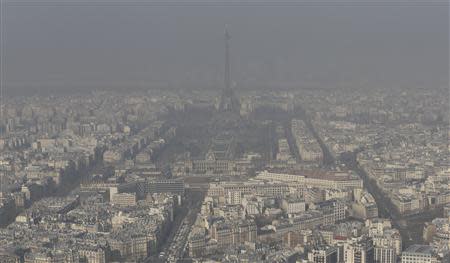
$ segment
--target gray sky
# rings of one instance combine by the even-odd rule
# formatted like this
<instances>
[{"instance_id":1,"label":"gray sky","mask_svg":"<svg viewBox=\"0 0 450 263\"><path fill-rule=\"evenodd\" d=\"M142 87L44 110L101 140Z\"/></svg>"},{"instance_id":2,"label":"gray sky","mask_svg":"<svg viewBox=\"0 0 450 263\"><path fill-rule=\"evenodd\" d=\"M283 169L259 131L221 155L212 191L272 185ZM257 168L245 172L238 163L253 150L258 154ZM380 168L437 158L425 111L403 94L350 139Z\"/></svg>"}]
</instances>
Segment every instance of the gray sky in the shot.
<instances>
[{"instance_id":1,"label":"gray sky","mask_svg":"<svg viewBox=\"0 0 450 263\"><path fill-rule=\"evenodd\" d=\"M24 87L33 88L50 86L65 89L73 87L133 87L137 86L218 87L223 86L224 50L223 35L224 25L228 23L231 34L232 76L238 87L277 86L373 86L390 87L401 86L436 87L448 84L449 66L449 16L448 7L436 6L386 5L258 6L158 6L70 5L66 6L11 4L6 9L5 42L6 88Z\"/></svg>"}]
</instances>

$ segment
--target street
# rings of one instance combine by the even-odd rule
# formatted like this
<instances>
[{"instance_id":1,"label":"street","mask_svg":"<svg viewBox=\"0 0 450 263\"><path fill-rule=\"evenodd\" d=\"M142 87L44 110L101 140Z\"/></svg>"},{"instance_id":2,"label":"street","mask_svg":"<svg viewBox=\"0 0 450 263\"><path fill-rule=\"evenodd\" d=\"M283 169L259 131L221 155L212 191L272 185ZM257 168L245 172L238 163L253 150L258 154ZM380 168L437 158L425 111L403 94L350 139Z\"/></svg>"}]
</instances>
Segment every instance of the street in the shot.
<instances>
[{"instance_id":1,"label":"street","mask_svg":"<svg viewBox=\"0 0 450 263\"><path fill-rule=\"evenodd\" d=\"M187 243L190 230L195 221L197 214L200 210L200 206L204 197L204 192L196 189L195 190L187 189L185 199L181 212L176 218L172 229L166 241L160 249L160 253L157 255L153 255L144 262L161 262L159 263L168 262L176 262L183 258L183 257Z\"/></svg>"}]
</instances>

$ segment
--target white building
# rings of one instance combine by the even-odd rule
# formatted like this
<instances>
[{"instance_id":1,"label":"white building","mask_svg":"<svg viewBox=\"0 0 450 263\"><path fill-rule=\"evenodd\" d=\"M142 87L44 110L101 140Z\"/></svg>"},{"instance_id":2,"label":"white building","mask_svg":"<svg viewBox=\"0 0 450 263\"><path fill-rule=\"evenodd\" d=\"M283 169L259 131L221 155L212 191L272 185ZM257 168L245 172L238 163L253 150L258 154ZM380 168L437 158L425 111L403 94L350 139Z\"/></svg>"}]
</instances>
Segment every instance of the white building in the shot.
<instances>
[{"instance_id":1,"label":"white building","mask_svg":"<svg viewBox=\"0 0 450 263\"><path fill-rule=\"evenodd\" d=\"M409 247L404 251L403 252L401 258L401 263L437 263L441 262L438 257L434 252L432 247L428 245L413 245Z\"/></svg>"}]
</instances>

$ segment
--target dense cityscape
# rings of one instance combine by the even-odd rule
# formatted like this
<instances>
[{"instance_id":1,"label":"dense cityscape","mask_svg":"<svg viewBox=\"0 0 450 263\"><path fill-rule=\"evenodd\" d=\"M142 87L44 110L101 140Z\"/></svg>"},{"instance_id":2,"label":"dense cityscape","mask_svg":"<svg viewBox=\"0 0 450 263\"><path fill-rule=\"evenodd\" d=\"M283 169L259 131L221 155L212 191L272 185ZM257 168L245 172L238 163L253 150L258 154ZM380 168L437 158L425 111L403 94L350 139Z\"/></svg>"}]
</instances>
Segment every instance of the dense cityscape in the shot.
<instances>
[{"instance_id":1,"label":"dense cityscape","mask_svg":"<svg viewBox=\"0 0 450 263\"><path fill-rule=\"evenodd\" d=\"M297 87L245 88L233 82L230 44L231 36L226 27L224 37L224 77L220 88L156 88L116 89L100 88L69 92L53 92L24 95L0 95L0 263L84 263L215 262L238 263L260 262L319 263L450 263L450 116L448 88L406 87L385 88L341 87L329 88L301 86Z\"/></svg>"},{"instance_id":2,"label":"dense cityscape","mask_svg":"<svg viewBox=\"0 0 450 263\"><path fill-rule=\"evenodd\" d=\"M247 91L239 100L234 89L226 88L221 92L189 91L151 91L126 94L102 90L90 94L47 97L20 97L8 99L4 105L3 136L1 142L1 183L0 232L1 262L318 262L421 262L448 262L450 210L448 122L447 98L438 90L352 92L321 90L302 90L260 94L256 91Z\"/></svg>"}]
</instances>

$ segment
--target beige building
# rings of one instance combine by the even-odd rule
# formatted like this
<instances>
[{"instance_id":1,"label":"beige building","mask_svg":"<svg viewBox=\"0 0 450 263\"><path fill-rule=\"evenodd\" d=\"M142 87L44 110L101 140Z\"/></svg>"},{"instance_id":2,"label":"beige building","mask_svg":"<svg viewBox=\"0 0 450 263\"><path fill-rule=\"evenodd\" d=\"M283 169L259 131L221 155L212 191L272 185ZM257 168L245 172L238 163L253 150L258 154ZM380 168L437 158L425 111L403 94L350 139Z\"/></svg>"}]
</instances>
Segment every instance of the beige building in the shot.
<instances>
[{"instance_id":1,"label":"beige building","mask_svg":"<svg viewBox=\"0 0 450 263\"><path fill-rule=\"evenodd\" d=\"M117 194L113 194L112 197L111 203L118 206L124 206L122 207L132 206L136 206L137 202L135 193L115 193Z\"/></svg>"},{"instance_id":2,"label":"beige building","mask_svg":"<svg viewBox=\"0 0 450 263\"><path fill-rule=\"evenodd\" d=\"M265 170L258 174L256 178L260 180L276 181L280 182L291 183L304 187L324 189L346 189L363 188L363 181L357 176L349 172L336 172L317 170L300 171L290 170L272 169L274 170Z\"/></svg>"},{"instance_id":3,"label":"beige building","mask_svg":"<svg viewBox=\"0 0 450 263\"><path fill-rule=\"evenodd\" d=\"M413 245L409 247L404 251L403 252L401 258L401 263L440 263L441 261L438 256L434 252L432 247L427 245Z\"/></svg>"},{"instance_id":4,"label":"beige building","mask_svg":"<svg viewBox=\"0 0 450 263\"><path fill-rule=\"evenodd\" d=\"M99 248L80 248L78 251L78 252L80 259L81 260L85 260L86 263L106 263L105 252L103 249Z\"/></svg>"}]
</instances>

